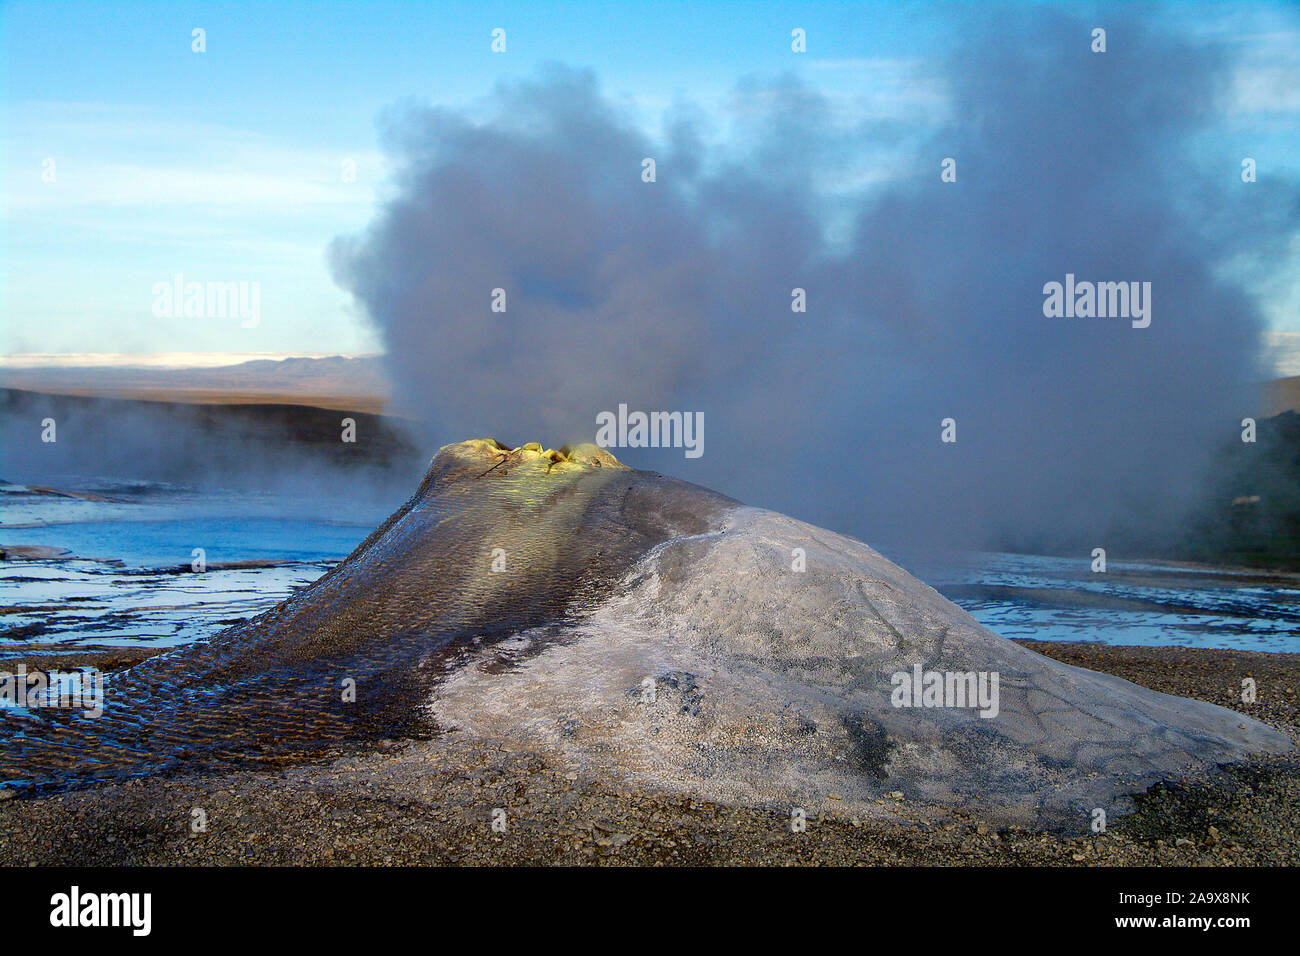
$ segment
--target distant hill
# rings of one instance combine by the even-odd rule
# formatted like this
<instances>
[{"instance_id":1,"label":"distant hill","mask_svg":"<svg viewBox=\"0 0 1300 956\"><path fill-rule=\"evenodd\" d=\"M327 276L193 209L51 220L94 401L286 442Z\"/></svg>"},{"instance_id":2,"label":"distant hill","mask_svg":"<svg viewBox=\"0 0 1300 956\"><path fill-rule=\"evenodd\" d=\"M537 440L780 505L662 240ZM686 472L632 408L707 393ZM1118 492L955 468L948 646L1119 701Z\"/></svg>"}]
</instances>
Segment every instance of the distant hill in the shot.
<instances>
[{"instance_id":1,"label":"distant hill","mask_svg":"<svg viewBox=\"0 0 1300 956\"><path fill-rule=\"evenodd\" d=\"M129 478L185 484L272 489L292 484L311 492L313 476L349 474L374 486L393 482L399 488L423 472L424 454L414 446L401 422L355 409L332 410L291 403L207 403L165 402L46 393L0 388L0 478L28 483L57 475ZM48 443L41 437L48 419L57 424L56 441ZM338 484L329 478L319 486Z\"/></svg>"},{"instance_id":2,"label":"distant hill","mask_svg":"<svg viewBox=\"0 0 1300 956\"><path fill-rule=\"evenodd\" d=\"M1256 567L1271 566L1300 567L1300 414L1291 410L1258 422L1256 443L1245 443L1237 439L1226 441L1218 454L1214 483L1201 507L1189 522L1185 539L1177 549L1181 556L1218 563L1223 562Z\"/></svg>"},{"instance_id":3,"label":"distant hill","mask_svg":"<svg viewBox=\"0 0 1300 956\"><path fill-rule=\"evenodd\" d=\"M227 366L204 368L172 368L117 366L78 366L0 367L0 386L56 394L207 404L233 404L249 402L292 404L356 411L381 412L391 394L379 356L355 357L332 356L316 358L257 359Z\"/></svg>"},{"instance_id":4,"label":"distant hill","mask_svg":"<svg viewBox=\"0 0 1300 956\"><path fill-rule=\"evenodd\" d=\"M1300 411L1300 375L1278 379L1270 383L1266 394L1267 407L1264 414L1270 416L1287 411Z\"/></svg>"}]
</instances>

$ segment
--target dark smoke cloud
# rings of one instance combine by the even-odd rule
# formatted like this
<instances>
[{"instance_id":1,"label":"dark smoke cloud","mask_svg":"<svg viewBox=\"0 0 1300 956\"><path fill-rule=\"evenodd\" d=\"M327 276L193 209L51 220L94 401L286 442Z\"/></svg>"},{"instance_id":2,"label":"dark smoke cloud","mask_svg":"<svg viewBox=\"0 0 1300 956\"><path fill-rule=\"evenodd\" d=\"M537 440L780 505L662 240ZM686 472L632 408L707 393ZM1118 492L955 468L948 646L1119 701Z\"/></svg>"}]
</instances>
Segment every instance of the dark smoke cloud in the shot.
<instances>
[{"instance_id":1,"label":"dark smoke cloud","mask_svg":"<svg viewBox=\"0 0 1300 956\"><path fill-rule=\"evenodd\" d=\"M1108 53L1089 51L1090 24L1023 10L966 30L967 44L944 65L953 117L886 186L832 199L819 186L905 130L835 125L828 103L793 79L741 85L732 103L742 132L720 152L687 113L667 123L666 143L654 142L615 110L590 74L556 67L532 81L498 89L495 118L479 124L454 111L409 106L388 118L390 144L402 167L397 194L365 235L337 241L331 253L336 275L383 333L399 404L426 424L428 444L490 434L507 442L592 440L601 409L701 410L706 420L704 458L687 461L680 451L620 451L619 456L873 541L1098 545L1120 530L1135 540L1172 528L1198 490L1209 452L1257 407L1247 386L1258 380L1259 312L1249 293L1218 270L1248 233L1260 249L1273 248L1297 219L1260 210L1297 209L1296 184L1269 183L1266 202L1238 180L1240 154L1209 155L1192 141L1214 117L1229 66L1219 52L1108 17ZM1146 330L1117 319L1048 319L1042 315L1042 285L1070 273L1082 279L1151 282L1154 319ZM827 241L827 222L847 214L853 225L848 241ZM808 314L790 312L791 288L807 288ZM940 419L957 420L958 443L940 444ZM957 159L957 183L940 183L940 159ZM489 311L490 289L507 291L508 313ZM658 182L641 182L641 159L657 158Z\"/></svg>"}]
</instances>

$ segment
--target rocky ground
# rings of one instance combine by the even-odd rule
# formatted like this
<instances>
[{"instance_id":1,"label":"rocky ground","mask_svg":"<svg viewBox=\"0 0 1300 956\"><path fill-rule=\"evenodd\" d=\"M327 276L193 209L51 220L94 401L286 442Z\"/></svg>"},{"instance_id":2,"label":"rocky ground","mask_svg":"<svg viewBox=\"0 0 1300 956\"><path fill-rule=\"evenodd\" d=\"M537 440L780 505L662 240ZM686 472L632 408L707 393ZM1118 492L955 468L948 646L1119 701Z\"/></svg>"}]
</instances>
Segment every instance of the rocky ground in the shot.
<instances>
[{"instance_id":1,"label":"rocky ground","mask_svg":"<svg viewBox=\"0 0 1300 956\"><path fill-rule=\"evenodd\" d=\"M860 816L830 806L807 812L806 828L796 833L788 806L729 807L675 794L632 791L561 763L553 755L519 751L504 743L453 735L430 741L390 742L372 753L341 755L332 762L205 776L153 778L39 799L9 799L0 804L0 858L12 864L620 864L643 865L810 864L1111 865L1295 865L1300 862L1300 757L1253 760L1201 778L1165 783L1138 797L1134 815L1108 821L1106 833L1068 837L991 826L971 816L941 815L890 795L880 799L882 816ZM1033 649L1071 664L1114 674L1159 691L1198 698L1238 710L1281 729L1300 743L1300 656L1231 651L1022 642ZM1257 682L1256 703L1241 703L1241 680L1249 676ZM126 665L131 657L116 651L102 666ZM505 833L492 829L494 810L503 810ZM63 659L58 666L92 661Z\"/></svg>"}]
</instances>

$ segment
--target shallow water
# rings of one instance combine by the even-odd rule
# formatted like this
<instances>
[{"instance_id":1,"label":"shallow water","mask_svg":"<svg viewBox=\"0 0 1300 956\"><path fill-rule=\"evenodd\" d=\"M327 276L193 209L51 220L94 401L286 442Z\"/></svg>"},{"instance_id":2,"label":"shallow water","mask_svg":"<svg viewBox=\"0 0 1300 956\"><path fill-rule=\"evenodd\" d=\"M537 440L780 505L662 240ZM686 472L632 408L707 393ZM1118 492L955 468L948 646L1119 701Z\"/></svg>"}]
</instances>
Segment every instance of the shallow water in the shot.
<instances>
[{"instance_id":1,"label":"shallow water","mask_svg":"<svg viewBox=\"0 0 1300 956\"><path fill-rule=\"evenodd\" d=\"M0 485L0 549L35 545L70 553L50 559L0 561L0 657L26 653L33 645L172 646L188 643L271 608L295 590L314 581L364 539L392 508L392 502L316 501L249 493L209 494L162 484L89 482L64 479L58 486L96 499L34 494L23 485Z\"/></svg>"},{"instance_id":2,"label":"shallow water","mask_svg":"<svg viewBox=\"0 0 1300 956\"><path fill-rule=\"evenodd\" d=\"M1106 643L1113 645L1155 645L1300 652L1300 575L1263 573L1143 561L1108 560L1105 573L1093 572L1091 556L1075 558L985 552L919 556L900 551L889 555L996 632L1008 638Z\"/></svg>"},{"instance_id":3,"label":"shallow water","mask_svg":"<svg viewBox=\"0 0 1300 956\"><path fill-rule=\"evenodd\" d=\"M0 485L0 548L34 545L71 552L53 559L0 561L0 657L81 646L173 646L191 642L272 607L347 555L395 506L396 502L291 498L246 493L214 494L152 483L113 483L66 479L58 486L91 498L35 494L21 485ZM1111 559L1106 574L1092 573L1087 555L1076 559L1000 553L926 554L880 549L1004 637L1300 652L1300 576L1264 575ZM195 548L203 549L205 571L192 570Z\"/></svg>"}]
</instances>

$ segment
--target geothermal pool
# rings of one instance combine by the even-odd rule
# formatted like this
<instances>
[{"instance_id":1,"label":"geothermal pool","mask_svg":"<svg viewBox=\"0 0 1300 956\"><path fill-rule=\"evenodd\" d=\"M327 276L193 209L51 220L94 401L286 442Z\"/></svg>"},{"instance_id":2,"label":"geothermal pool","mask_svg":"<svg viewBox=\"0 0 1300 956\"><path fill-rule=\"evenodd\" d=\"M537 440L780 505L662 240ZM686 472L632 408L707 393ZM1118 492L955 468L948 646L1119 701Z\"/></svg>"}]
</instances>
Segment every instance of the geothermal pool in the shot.
<instances>
[{"instance_id":1,"label":"geothermal pool","mask_svg":"<svg viewBox=\"0 0 1300 956\"><path fill-rule=\"evenodd\" d=\"M59 479L60 495L17 484L0 484L0 548L9 552L0 565L0 658L68 650L81 646L177 646L203 637L267 609L315 579L359 544L400 502L390 500L242 493L214 494L154 483ZM1127 562L1112 556L1105 574L1092 573L1089 555L1072 558L983 552L921 553L870 543L1005 637L1131 645L1161 645L1300 652L1300 575L1262 574L1149 562ZM199 548L205 571L194 571Z\"/></svg>"}]
</instances>

